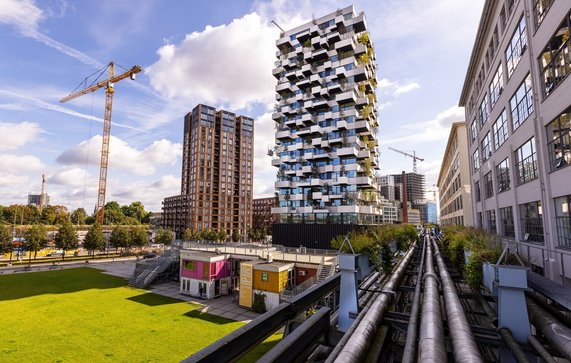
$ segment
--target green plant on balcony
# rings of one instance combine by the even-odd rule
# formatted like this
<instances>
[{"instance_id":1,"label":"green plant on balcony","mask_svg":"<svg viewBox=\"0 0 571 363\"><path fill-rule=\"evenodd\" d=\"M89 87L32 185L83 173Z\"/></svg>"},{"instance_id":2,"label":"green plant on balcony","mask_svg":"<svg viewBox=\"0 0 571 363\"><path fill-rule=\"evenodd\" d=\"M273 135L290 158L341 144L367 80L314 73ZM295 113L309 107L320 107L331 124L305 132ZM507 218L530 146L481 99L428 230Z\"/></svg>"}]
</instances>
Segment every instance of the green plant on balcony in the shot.
<instances>
[{"instance_id":1,"label":"green plant on balcony","mask_svg":"<svg viewBox=\"0 0 571 363\"><path fill-rule=\"evenodd\" d=\"M370 62L370 58L368 54L364 53L359 56L357 61L359 65L368 64Z\"/></svg>"},{"instance_id":2,"label":"green plant on balcony","mask_svg":"<svg viewBox=\"0 0 571 363\"><path fill-rule=\"evenodd\" d=\"M302 45L302 46L306 48L311 47L311 41L309 38L303 42Z\"/></svg>"},{"instance_id":3,"label":"green plant on balcony","mask_svg":"<svg viewBox=\"0 0 571 363\"><path fill-rule=\"evenodd\" d=\"M365 32L358 36L357 41L361 44L362 44L366 45L370 43L370 37L368 32Z\"/></svg>"},{"instance_id":4,"label":"green plant on balcony","mask_svg":"<svg viewBox=\"0 0 571 363\"><path fill-rule=\"evenodd\" d=\"M370 157L368 157L361 162L361 166L365 175L369 177L372 177L372 161Z\"/></svg>"},{"instance_id":5,"label":"green plant on balcony","mask_svg":"<svg viewBox=\"0 0 571 363\"><path fill-rule=\"evenodd\" d=\"M367 83L363 81L364 82L360 82L358 86L358 89L360 93L365 93L367 87Z\"/></svg>"},{"instance_id":6,"label":"green plant on balcony","mask_svg":"<svg viewBox=\"0 0 571 363\"><path fill-rule=\"evenodd\" d=\"M344 165L342 161L341 163L340 170L340 176L342 177L346 175L346 171L345 164Z\"/></svg>"},{"instance_id":7,"label":"green plant on balcony","mask_svg":"<svg viewBox=\"0 0 571 363\"><path fill-rule=\"evenodd\" d=\"M366 118L370 116L372 112L372 106L370 105L365 105L367 106L363 107L362 112L363 118Z\"/></svg>"},{"instance_id":8,"label":"green plant on balcony","mask_svg":"<svg viewBox=\"0 0 571 363\"><path fill-rule=\"evenodd\" d=\"M369 93L368 92L367 96L369 100L370 103L374 103L377 102L377 98L375 93L373 92Z\"/></svg>"},{"instance_id":9,"label":"green plant on balcony","mask_svg":"<svg viewBox=\"0 0 571 363\"><path fill-rule=\"evenodd\" d=\"M319 178L319 171L317 165L313 164L311 167L311 174L313 178Z\"/></svg>"},{"instance_id":10,"label":"green plant on balcony","mask_svg":"<svg viewBox=\"0 0 571 363\"><path fill-rule=\"evenodd\" d=\"M371 78L370 77L369 82L372 87L372 88L376 88L378 84L378 83L376 79L377 78Z\"/></svg>"}]
</instances>

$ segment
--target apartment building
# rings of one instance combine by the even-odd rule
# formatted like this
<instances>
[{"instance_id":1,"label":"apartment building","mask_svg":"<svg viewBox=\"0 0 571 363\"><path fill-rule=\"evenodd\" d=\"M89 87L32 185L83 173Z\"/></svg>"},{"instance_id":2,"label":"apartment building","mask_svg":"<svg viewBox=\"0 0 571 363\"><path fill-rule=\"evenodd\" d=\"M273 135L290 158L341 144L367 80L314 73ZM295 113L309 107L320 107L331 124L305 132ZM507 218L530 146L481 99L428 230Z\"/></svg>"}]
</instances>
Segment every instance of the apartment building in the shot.
<instances>
[{"instance_id":1,"label":"apartment building","mask_svg":"<svg viewBox=\"0 0 571 363\"><path fill-rule=\"evenodd\" d=\"M272 117L276 124L276 144L272 164L278 168L276 186L280 204L271 212L278 213L280 224L358 224L377 223L382 212L377 203L379 198L374 173L378 170L377 155L377 133L378 123L376 106L377 100L375 90L377 85L375 52L366 25L364 13L357 14L350 6L284 32L277 41L277 59L273 73L277 80L276 91L277 103ZM287 243L278 232L274 229L274 243ZM320 241L332 236L317 236Z\"/></svg>"},{"instance_id":2,"label":"apartment building","mask_svg":"<svg viewBox=\"0 0 571 363\"><path fill-rule=\"evenodd\" d=\"M440 223L443 225L457 225L474 226L473 216L471 189L470 183L471 179L468 152L468 142L465 122L454 122L451 127L443 159L438 178L437 185L440 192Z\"/></svg>"},{"instance_id":3,"label":"apartment building","mask_svg":"<svg viewBox=\"0 0 571 363\"><path fill-rule=\"evenodd\" d=\"M239 116L231 112L216 109L206 105L200 104L184 117L184 130L181 185L181 195L164 198L162 226L173 230L179 239L187 228L197 231L209 229L220 230L224 229L229 236L237 232L242 237L246 236L252 224L253 154L253 119L245 116Z\"/></svg>"},{"instance_id":4,"label":"apartment building","mask_svg":"<svg viewBox=\"0 0 571 363\"><path fill-rule=\"evenodd\" d=\"M277 206L277 197L273 196L275 197L259 198L253 199L253 218L252 229L266 229L271 230L272 225L277 222L277 215L272 213L272 208Z\"/></svg>"},{"instance_id":5,"label":"apartment building","mask_svg":"<svg viewBox=\"0 0 571 363\"><path fill-rule=\"evenodd\" d=\"M535 270L554 280L569 284L571 276L571 219L569 213L571 197L571 144L570 140L571 80L567 75L571 72L571 62L569 34L571 30L571 0L520 0L492 1L486 0L460 100L460 106L465 106L469 149L473 209L476 224L509 240L517 242L520 254L529 260Z\"/></svg>"}]
</instances>

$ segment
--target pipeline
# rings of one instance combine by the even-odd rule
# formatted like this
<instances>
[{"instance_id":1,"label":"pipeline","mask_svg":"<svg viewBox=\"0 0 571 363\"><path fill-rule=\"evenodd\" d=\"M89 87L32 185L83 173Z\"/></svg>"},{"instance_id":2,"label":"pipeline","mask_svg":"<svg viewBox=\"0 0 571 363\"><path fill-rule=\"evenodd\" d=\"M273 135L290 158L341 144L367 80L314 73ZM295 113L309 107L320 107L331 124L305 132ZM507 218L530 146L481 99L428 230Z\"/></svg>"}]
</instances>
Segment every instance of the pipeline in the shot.
<instances>
[{"instance_id":1,"label":"pipeline","mask_svg":"<svg viewBox=\"0 0 571 363\"><path fill-rule=\"evenodd\" d=\"M379 272L375 272L370 275L366 280L361 283L358 290L358 302L359 306L365 306L373 295L375 293L370 291L369 292L369 288L376 283L380 283L384 275ZM338 324L339 314L339 310L337 310L331 314L331 326L335 326Z\"/></svg>"},{"instance_id":2,"label":"pipeline","mask_svg":"<svg viewBox=\"0 0 571 363\"><path fill-rule=\"evenodd\" d=\"M519 363L531 363L523 352L520 346L511 333L510 329L504 328L498 328L498 332L502 339L506 344L517 361Z\"/></svg>"},{"instance_id":3,"label":"pipeline","mask_svg":"<svg viewBox=\"0 0 571 363\"><path fill-rule=\"evenodd\" d=\"M528 341L530 344L542 359L547 363L557 363L557 362L553 357L533 335L528 336Z\"/></svg>"},{"instance_id":4,"label":"pipeline","mask_svg":"<svg viewBox=\"0 0 571 363\"><path fill-rule=\"evenodd\" d=\"M391 297L396 287L400 281L411 259L415 249L416 243L409 249L397 266L387 282L383 287L383 292L370 301L365 308L360 314L349 330L330 355L326 362L349 363L353 363L361 362L365 355L372 336L376 333L382 317L389 307L391 302Z\"/></svg>"},{"instance_id":5,"label":"pipeline","mask_svg":"<svg viewBox=\"0 0 571 363\"><path fill-rule=\"evenodd\" d=\"M527 298L526 301L531 322L537 329L541 331L544 337L551 343L553 347L567 359L571 361L571 329L570 329L556 320L552 315L547 312L531 299Z\"/></svg>"},{"instance_id":6,"label":"pipeline","mask_svg":"<svg viewBox=\"0 0 571 363\"><path fill-rule=\"evenodd\" d=\"M428 234L425 237L425 243L427 250L425 265L425 272L423 276L424 290L424 294L422 304L422 314L420 328L418 361L425 362L447 362L447 352L445 343L442 314L440 303L440 297L438 283L438 279L434 272L432 247L429 241Z\"/></svg>"},{"instance_id":7,"label":"pipeline","mask_svg":"<svg viewBox=\"0 0 571 363\"><path fill-rule=\"evenodd\" d=\"M417 276L413 303L407 331L407 339L405 345L402 362L405 363L413 363L415 360L417 341L419 310L421 294L422 280L424 265L426 248L425 243L423 243L420 263Z\"/></svg>"},{"instance_id":8,"label":"pipeline","mask_svg":"<svg viewBox=\"0 0 571 363\"><path fill-rule=\"evenodd\" d=\"M464 363L473 362L484 362L477 345L466 317L452 279L440 254L437 244L432 239L432 244L435 251L435 256L437 263L444 296L449 332L452 342L453 354L456 362Z\"/></svg>"}]
</instances>

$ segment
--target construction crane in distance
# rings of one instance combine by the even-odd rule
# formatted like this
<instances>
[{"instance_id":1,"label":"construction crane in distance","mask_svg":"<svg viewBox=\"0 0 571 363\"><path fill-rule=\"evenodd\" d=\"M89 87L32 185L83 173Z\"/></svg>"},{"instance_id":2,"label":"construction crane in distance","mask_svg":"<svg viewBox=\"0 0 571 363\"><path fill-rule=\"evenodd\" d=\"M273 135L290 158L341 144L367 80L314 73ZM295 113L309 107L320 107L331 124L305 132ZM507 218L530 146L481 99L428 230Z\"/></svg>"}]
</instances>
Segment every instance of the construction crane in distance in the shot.
<instances>
[{"instance_id":1,"label":"construction crane in distance","mask_svg":"<svg viewBox=\"0 0 571 363\"><path fill-rule=\"evenodd\" d=\"M106 88L106 94L103 131L98 191L98 195L96 209L96 221L103 225L104 221L104 211L108 163L110 134L111 128L112 105L115 83L129 77L134 80L137 73L141 72L141 66L134 66L129 70L119 75L115 75L115 63L111 62L101 70L100 76L107 68L108 72L108 78L85 87L78 91L73 92L69 95L61 99L60 103L66 102L86 94L92 93L101 88ZM86 84L87 78L84 81Z\"/></svg>"},{"instance_id":2,"label":"construction crane in distance","mask_svg":"<svg viewBox=\"0 0 571 363\"><path fill-rule=\"evenodd\" d=\"M413 154L410 154L397 149L391 148L393 147L389 147L387 148L391 150L400 153L413 159L413 172L416 173L417 173L417 160L422 161L424 161L424 159L417 156L416 155L415 151L413 151Z\"/></svg>"}]
</instances>

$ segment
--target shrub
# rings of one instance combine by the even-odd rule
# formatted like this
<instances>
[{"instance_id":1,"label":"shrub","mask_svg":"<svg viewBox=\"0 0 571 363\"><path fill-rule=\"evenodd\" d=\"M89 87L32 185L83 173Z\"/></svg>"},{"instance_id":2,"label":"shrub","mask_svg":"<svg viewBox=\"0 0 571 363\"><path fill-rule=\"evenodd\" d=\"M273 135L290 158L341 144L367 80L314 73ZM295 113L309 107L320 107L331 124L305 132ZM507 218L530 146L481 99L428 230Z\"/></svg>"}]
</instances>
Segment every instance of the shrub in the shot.
<instances>
[{"instance_id":1,"label":"shrub","mask_svg":"<svg viewBox=\"0 0 571 363\"><path fill-rule=\"evenodd\" d=\"M253 311L259 313L265 313L266 311L265 298L266 295L264 293L260 292L261 293L254 293L254 299L253 303L252 308Z\"/></svg>"}]
</instances>

